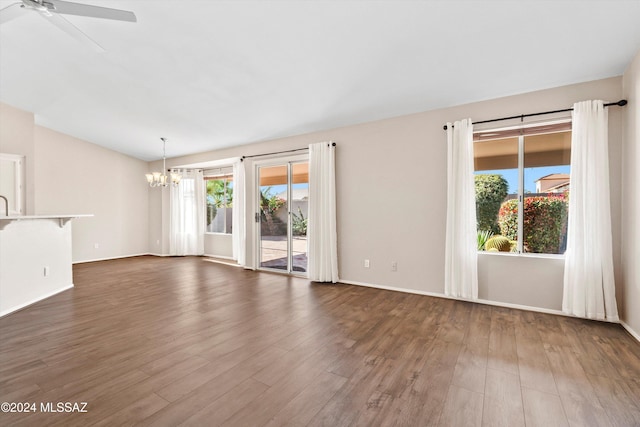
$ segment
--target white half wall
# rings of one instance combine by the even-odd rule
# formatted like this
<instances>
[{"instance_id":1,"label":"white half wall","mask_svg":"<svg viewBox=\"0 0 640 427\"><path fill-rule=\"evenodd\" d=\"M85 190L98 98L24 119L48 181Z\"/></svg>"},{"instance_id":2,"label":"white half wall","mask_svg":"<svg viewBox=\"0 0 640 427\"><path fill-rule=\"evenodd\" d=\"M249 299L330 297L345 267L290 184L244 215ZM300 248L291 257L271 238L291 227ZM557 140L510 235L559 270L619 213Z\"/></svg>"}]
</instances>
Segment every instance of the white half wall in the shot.
<instances>
[{"instance_id":1,"label":"white half wall","mask_svg":"<svg viewBox=\"0 0 640 427\"><path fill-rule=\"evenodd\" d=\"M73 286L71 257L72 233L72 220L61 227L57 219L39 219L15 221L7 225L0 233L0 316L4 315L69 288Z\"/></svg>"}]
</instances>

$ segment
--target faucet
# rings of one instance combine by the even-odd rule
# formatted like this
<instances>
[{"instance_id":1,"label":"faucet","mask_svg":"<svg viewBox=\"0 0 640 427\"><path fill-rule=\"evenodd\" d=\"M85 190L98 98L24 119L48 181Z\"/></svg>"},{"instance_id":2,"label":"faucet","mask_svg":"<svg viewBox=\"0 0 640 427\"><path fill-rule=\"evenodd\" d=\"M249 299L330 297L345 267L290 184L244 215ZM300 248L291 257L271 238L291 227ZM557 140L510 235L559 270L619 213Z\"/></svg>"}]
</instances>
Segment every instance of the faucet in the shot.
<instances>
[{"instance_id":1,"label":"faucet","mask_svg":"<svg viewBox=\"0 0 640 427\"><path fill-rule=\"evenodd\" d=\"M4 200L5 204L5 216L9 217L8 202L7 197L0 195L0 199L1 198Z\"/></svg>"}]
</instances>

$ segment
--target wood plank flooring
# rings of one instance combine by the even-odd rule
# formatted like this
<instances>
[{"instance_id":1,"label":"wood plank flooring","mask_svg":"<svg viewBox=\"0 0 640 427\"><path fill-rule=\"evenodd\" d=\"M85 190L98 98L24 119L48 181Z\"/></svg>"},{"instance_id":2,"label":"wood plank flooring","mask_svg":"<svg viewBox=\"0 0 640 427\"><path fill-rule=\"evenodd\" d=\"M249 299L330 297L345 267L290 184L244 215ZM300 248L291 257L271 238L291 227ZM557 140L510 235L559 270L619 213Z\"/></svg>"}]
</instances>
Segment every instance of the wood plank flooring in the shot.
<instances>
[{"instance_id":1,"label":"wood plank flooring","mask_svg":"<svg viewBox=\"0 0 640 427\"><path fill-rule=\"evenodd\" d=\"M76 265L74 271L75 288L0 319L0 402L36 402L36 413L0 413L0 425L33 426L145 425L150 426L528 426L640 426L640 344L617 325L355 286L314 284L303 279L250 271L193 257L163 258L148 256ZM86 413L41 412L41 403L87 402Z\"/></svg>"}]
</instances>

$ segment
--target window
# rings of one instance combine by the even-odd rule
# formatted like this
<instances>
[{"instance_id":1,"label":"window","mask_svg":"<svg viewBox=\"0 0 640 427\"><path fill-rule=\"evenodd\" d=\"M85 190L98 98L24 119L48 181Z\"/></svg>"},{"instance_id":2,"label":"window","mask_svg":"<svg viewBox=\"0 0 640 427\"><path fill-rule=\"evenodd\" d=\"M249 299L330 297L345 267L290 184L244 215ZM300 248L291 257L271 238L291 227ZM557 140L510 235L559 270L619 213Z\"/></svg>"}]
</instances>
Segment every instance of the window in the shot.
<instances>
[{"instance_id":1,"label":"window","mask_svg":"<svg viewBox=\"0 0 640 427\"><path fill-rule=\"evenodd\" d=\"M524 127L474 132L474 154L477 222L478 226L478 250L483 250L528 253L563 254L566 247L568 201L570 184L571 123L566 121Z\"/></svg>"},{"instance_id":2,"label":"window","mask_svg":"<svg viewBox=\"0 0 640 427\"><path fill-rule=\"evenodd\" d=\"M222 169L217 171L219 173L213 174L209 170L205 176L206 206L206 232L211 233L217 233L232 234L233 186L233 175L227 171Z\"/></svg>"}]
</instances>

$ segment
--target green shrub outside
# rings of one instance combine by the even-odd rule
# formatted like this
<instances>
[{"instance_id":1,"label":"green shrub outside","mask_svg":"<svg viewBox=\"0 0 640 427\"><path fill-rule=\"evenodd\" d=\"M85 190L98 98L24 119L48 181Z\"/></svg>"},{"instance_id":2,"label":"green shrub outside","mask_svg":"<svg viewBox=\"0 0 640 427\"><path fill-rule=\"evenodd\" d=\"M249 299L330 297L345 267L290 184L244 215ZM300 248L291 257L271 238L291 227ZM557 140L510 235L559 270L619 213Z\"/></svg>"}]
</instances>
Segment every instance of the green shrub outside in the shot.
<instances>
[{"instance_id":1,"label":"green shrub outside","mask_svg":"<svg viewBox=\"0 0 640 427\"><path fill-rule=\"evenodd\" d=\"M298 213L292 213L292 229L293 235L298 236L306 236L307 234L308 218L305 218L302 211L300 207L298 207Z\"/></svg>"},{"instance_id":2,"label":"green shrub outside","mask_svg":"<svg viewBox=\"0 0 640 427\"><path fill-rule=\"evenodd\" d=\"M557 195L525 197L524 202L524 242L525 252L534 253L562 253L564 249L564 237L567 225L568 202L564 194ZM518 218L518 202L516 198L503 202L499 211L499 220L500 234L512 240L517 240Z\"/></svg>"},{"instance_id":3,"label":"green shrub outside","mask_svg":"<svg viewBox=\"0 0 640 427\"><path fill-rule=\"evenodd\" d=\"M217 208L232 207L233 197L233 189L230 184L231 182L227 180L214 180L210 179L206 181L206 200L207 208L206 212L207 226L210 225L217 214Z\"/></svg>"},{"instance_id":4,"label":"green shrub outside","mask_svg":"<svg viewBox=\"0 0 640 427\"><path fill-rule=\"evenodd\" d=\"M480 251L484 251L485 249L486 242L494 235L492 231L488 230L477 230L477 250Z\"/></svg>"},{"instance_id":5,"label":"green shrub outside","mask_svg":"<svg viewBox=\"0 0 640 427\"><path fill-rule=\"evenodd\" d=\"M501 205L508 193L508 181L501 175L491 174L474 175L476 202L477 230L482 231L486 230L498 235L500 231L498 224L498 216Z\"/></svg>"}]
</instances>

